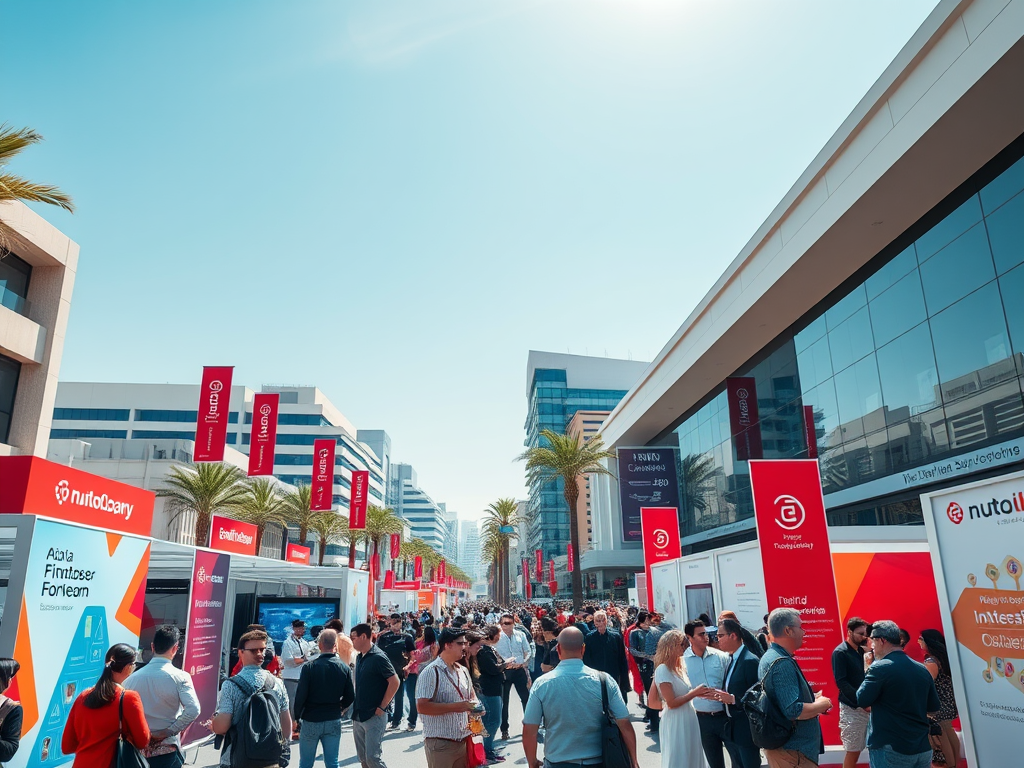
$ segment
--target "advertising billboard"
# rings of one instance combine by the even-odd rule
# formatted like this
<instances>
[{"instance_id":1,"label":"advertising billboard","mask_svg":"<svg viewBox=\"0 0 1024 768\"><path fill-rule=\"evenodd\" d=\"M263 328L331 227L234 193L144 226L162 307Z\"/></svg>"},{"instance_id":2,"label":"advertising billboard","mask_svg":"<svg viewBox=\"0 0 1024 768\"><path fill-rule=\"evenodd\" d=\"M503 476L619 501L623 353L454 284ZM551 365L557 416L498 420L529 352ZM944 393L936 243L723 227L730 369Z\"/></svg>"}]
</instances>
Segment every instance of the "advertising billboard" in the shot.
<instances>
[{"instance_id":1,"label":"advertising billboard","mask_svg":"<svg viewBox=\"0 0 1024 768\"><path fill-rule=\"evenodd\" d=\"M254 397L249 459L247 472L248 476L264 476L273 474L278 418L279 397L278 393L257 393Z\"/></svg>"},{"instance_id":2,"label":"advertising billboard","mask_svg":"<svg viewBox=\"0 0 1024 768\"><path fill-rule=\"evenodd\" d=\"M655 564L680 557L681 551L677 510L673 507L644 507L641 511L642 535L648 598L652 601L655 596L652 581L652 568Z\"/></svg>"},{"instance_id":3,"label":"advertising billboard","mask_svg":"<svg viewBox=\"0 0 1024 768\"><path fill-rule=\"evenodd\" d=\"M229 415L230 397L233 366L206 366L203 370L197 416L197 425L195 439L195 449L193 458L194 462L222 462L224 457Z\"/></svg>"},{"instance_id":4,"label":"advertising billboard","mask_svg":"<svg viewBox=\"0 0 1024 768\"><path fill-rule=\"evenodd\" d=\"M226 552L249 555L256 555L256 543L257 527L254 525L218 515L212 515L211 522L210 548Z\"/></svg>"},{"instance_id":5,"label":"advertising billboard","mask_svg":"<svg viewBox=\"0 0 1024 768\"><path fill-rule=\"evenodd\" d=\"M191 675L201 709L199 717L182 734L181 743L185 745L208 738L209 730L202 724L212 717L216 707L220 678L220 663L230 560L230 555L196 549L194 560L183 669Z\"/></svg>"},{"instance_id":6,"label":"advertising billboard","mask_svg":"<svg viewBox=\"0 0 1024 768\"><path fill-rule=\"evenodd\" d=\"M642 536L641 507L679 507L678 464L678 448L646 448L619 448L617 452L621 518L621 533L623 542L639 542Z\"/></svg>"}]
</instances>

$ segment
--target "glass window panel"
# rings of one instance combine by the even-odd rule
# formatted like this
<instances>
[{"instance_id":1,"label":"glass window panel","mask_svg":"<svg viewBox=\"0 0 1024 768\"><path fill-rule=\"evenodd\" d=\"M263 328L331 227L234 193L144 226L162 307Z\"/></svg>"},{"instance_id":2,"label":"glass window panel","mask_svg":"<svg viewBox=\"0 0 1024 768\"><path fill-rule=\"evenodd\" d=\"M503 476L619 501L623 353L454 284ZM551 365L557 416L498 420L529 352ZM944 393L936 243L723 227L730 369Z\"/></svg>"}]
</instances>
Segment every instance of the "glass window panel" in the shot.
<instances>
[{"instance_id":1,"label":"glass window panel","mask_svg":"<svg viewBox=\"0 0 1024 768\"><path fill-rule=\"evenodd\" d=\"M997 274L1001 274L1024 262L1024 194L1020 194L986 218L987 227Z\"/></svg>"},{"instance_id":2,"label":"glass window panel","mask_svg":"<svg viewBox=\"0 0 1024 768\"><path fill-rule=\"evenodd\" d=\"M800 380L804 387L814 387L831 377L833 373L827 338L823 338L799 354L797 358Z\"/></svg>"},{"instance_id":3,"label":"glass window panel","mask_svg":"<svg viewBox=\"0 0 1024 768\"><path fill-rule=\"evenodd\" d=\"M945 415L942 408L935 409L915 414L910 419L889 426L887 430L890 462L894 472L925 463L948 451L948 438L946 432Z\"/></svg>"},{"instance_id":4,"label":"glass window panel","mask_svg":"<svg viewBox=\"0 0 1024 768\"><path fill-rule=\"evenodd\" d=\"M699 449L701 453L708 453L714 446L714 442L712 436L712 429L710 421L704 421L698 428Z\"/></svg>"},{"instance_id":5,"label":"glass window panel","mask_svg":"<svg viewBox=\"0 0 1024 768\"><path fill-rule=\"evenodd\" d=\"M1002 364L1005 368L1010 356L1010 346L997 284L993 282L967 297L930 320L943 400L947 403L991 384L999 372L991 367Z\"/></svg>"},{"instance_id":6,"label":"glass window panel","mask_svg":"<svg viewBox=\"0 0 1024 768\"><path fill-rule=\"evenodd\" d=\"M823 492L827 494L850 486L849 475L845 460L844 450L842 445L827 449L819 454L819 463L822 480Z\"/></svg>"},{"instance_id":7,"label":"glass window panel","mask_svg":"<svg viewBox=\"0 0 1024 768\"><path fill-rule=\"evenodd\" d=\"M1024 265L1002 276L999 280L1005 316L1008 323L1012 351L1017 358L1018 373L1024 374L1022 355L1024 351L1024 313L1021 309L1021 302L1024 295Z\"/></svg>"},{"instance_id":8,"label":"glass window panel","mask_svg":"<svg viewBox=\"0 0 1024 768\"><path fill-rule=\"evenodd\" d=\"M826 312L826 323L829 330L832 330L856 312L866 304L866 293L863 285L860 285L845 297L841 299Z\"/></svg>"},{"instance_id":9,"label":"glass window panel","mask_svg":"<svg viewBox=\"0 0 1024 768\"><path fill-rule=\"evenodd\" d=\"M794 336L794 341L795 349L797 353L804 351L813 343L825 335L827 329L824 314L813 321L805 328Z\"/></svg>"},{"instance_id":10,"label":"glass window panel","mask_svg":"<svg viewBox=\"0 0 1024 768\"><path fill-rule=\"evenodd\" d=\"M982 216L978 195L974 195L930 230L919 238L916 243L917 253L919 263L923 263L933 255L949 244L981 220Z\"/></svg>"},{"instance_id":11,"label":"glass window panel","mask_svg":"<svg viewBox=\"0 0 1024 768\"><path fill-rule=\"evenodd\" d=\"M1019 432L1024 425L1024 406L1021 399L1020 380L1014 377L996 386L978 391L944 407L951 448L958 449L980 442L992 441L1005 434Z\"/></svg>"},{"instance_id":12,"label":"glass window panel","mask_svg":"<svg viewBox=\"0 0 1024 768\"><path fill-rule=\"evenodd\" d=\"M989 214L1019 192L1024 190L1024 158L1022 158L981 190L980 195L983 208L986 214Z\"/></svg>"},{"instance_id":13,"label":"glass window panel","mask_svg":"<svg viewBox=\"0 0 1024 768\"><path fill-rule=\"evenodd\" d=\"M916 249L913 244L906 249L866 280L865 287L869 301L874 298L895 284L917 267Z\"/></svg>"},{"instance_id":14,"label":"glass window panel","mask_svg":"<svg viewBox=\"0 0 1024 768\"><path fill-rule=\"evenodd\" d=\"M839 372L870 353L874 347L870 321L866 306L829 333L828 339L832 362L833 370Z\"/></svg>"},{"instance_id":15,"label":"glass window panel","mask_svg":"<svg viewBox=\"0 0 1024 768\"><path fill-rule=\"evenodd\" d=\"M919 274L915 271L900 280L894 285L871 301L869 307L875 343L878 347L884 345L926 319L926 309Z\"/></svg>"},{"instance_id":16,"label":"glass window panel","mask_svg":"<svg viewBox=\"0 0 1024 768\"><path fill-rule=\"evenodd\" d=\"M882 399L875 356L871 354L835 376L836 396L844 443L861 436L867 431L865 417L881 413Z\"/></svg>"},{"instance_id":17,"label":"glass window panel","mask_svg":"<svg viewBox=\"0 0 1024 768\"><path fill-rule=\"evenodd\" d=\"M878 371L886 410L886 418L889 423L905 421L921 412L933 409L939 405L938 378L931 341L930 330L926 322L881 348L877 352Z\"/></svg>"},{"instance_id":18,"label":"glass window panel","mask_svg":"<svg viewBox=\"0 0 1024 768\"><path fill-rule=\"evenodd\" d=\"M922 265L920 269L928 312L932 316L991 280L995 277L986 231L983 225L977 225Z\"/></svg>"}]
</instances>

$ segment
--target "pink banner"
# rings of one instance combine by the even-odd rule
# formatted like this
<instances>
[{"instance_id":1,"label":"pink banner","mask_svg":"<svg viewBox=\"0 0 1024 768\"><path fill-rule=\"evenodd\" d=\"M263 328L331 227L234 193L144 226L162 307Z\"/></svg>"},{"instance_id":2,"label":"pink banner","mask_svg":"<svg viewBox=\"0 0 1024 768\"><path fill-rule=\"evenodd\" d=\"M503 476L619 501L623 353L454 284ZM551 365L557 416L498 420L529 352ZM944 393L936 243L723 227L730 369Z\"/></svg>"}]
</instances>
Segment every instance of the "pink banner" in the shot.
<instances>
[{"instance_id":1,"label":"pink banner","mask_svg":"<svg viewBox=\"0 0 1024 768\"><path fill-rule=\"evenodd\" d=\"M233 366L217 367L206 366L203 370L199 401L193 462L223 462L229 414L231 383L233 371Z\"/></svg>"},{"instance_id":2,"label":"pink banner","mask_svg":"<svg viewBox=\"0 0 1024 768\"><path fill-rule=\"evenodd\" d=\"M367 498L369 471L352 471L350 498L350 529L357 530L365 530L368 499Z\"/></svg>"},{"instance_id":3,"label":"pink banner","mask_svg":"<svg viewBox=\"0 0 1024 768\"><path fill-rule=\"evenodd\" d=\"M570 542L567 546L567 569L570 573L574 571L575 564L574 561L574 553L573 548Z\"/></svg>"},{"instance_id":4,"label":"pink banner","mask_svg":"<svg viewBox=\"0 0 1024 768\"><path fill-rule=\"evenodd\" d=\"M401 539L401 534L390 534L390 556L392 560L398 559L400 555Z\"/></svg>"},{"instance_id":5,"label":"pink banner","mask_svg":"<svg viewBox=\"0 0 1024 768\"><path fill-rule=\"evenodd\" d=\"M540 583L543 579L543 555L541 549L537 549L535 552L535 580Z\"/></svg>"},{"instance_id":6,"label":"pink banner","mask_svg":"<svg viewBox=\"0 0 1024 768\"><path fill-rule=\"evenodd\" d=\"M335 462L336 438L318 439L314 441L313 465L310 510L315 511L328 511L332 509Z\"/></svg>"},{"instance_id":7,"label":"pink banner","mask_svg":"<svg viewBox=\"0 0 1024 768\"><path fill-rule=\"evenodd\" d=\"M549 562L549 581L556 581L555 570L555 562L552 558Z\"/></svg>"},{"instance_id":8,"label":"pink banner","mask_svg":"<svg viewBox=\"0 0 1024 768\"><path fill-rule=\"evenodd\" d=\"M261 393L255 395L254 399L250 441L250 449L247 476L267 476L273 474L278 416L279 395L275 393Z\"/></svg>"},{"instance_id":9,"label":"pink banner","mask_svg":"<svg viewBox=\"0 0 1024 768\"><path fill-rule=\"evenodd\" d=\"M182 733L181 744L187 745L208 737L210 733L202 723L211 718L216 708L218 692L220 663L220 650L222 645L230 559L230 555L201 550L195 550L189 609L185 635L184 670L190 673L200 705L200 716Z\"/></svg>"}]
</instances>

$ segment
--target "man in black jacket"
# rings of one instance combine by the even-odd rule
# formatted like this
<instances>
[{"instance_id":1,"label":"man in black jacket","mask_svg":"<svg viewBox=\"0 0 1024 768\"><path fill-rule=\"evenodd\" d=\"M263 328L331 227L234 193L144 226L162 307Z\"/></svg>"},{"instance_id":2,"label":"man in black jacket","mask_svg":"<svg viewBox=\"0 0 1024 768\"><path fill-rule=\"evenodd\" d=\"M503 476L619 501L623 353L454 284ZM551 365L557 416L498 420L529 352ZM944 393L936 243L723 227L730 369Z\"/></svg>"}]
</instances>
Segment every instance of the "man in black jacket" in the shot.
<instances>
[{"instance_id":1,"label":"man in black jacket","mask_svg":"<svg viewBox=\"0 0 1024 768\"><path fill-rule=\"evenodd\" d=\"M609 627L609 620L604 610L598 610L593 617L594 630L585 636L585 648L583 659L585 666L607 673L618 685L625 702L630 687L628 666L624 641L620 634Z\"/></svg>"},{"instance_id":2,"label":"man in black jacket","mask_svg":"<svg viewBox=\"0 0 1024 768\"><path fill-rule=\"evenodd\" d=\"M738 621L726 618L719 621L718 628L719 650L730 653L731 659L724 683L724 689L716 697L724 703L727 719L724 742L734 768L758 768L761 764L761 752L752 739L747 715L740 702L745 692L759 680L758 668L759 658L746 647L741 626Z\"/></svg>"},{"instance_id":3,"label":"man in black jacket","mask_svg":"<svg viewBox=\"0 0 1024 768\"><path fill-rule=\"evenodd\" d=\"M403 691L407 673L405 669L409 663L412 653L415 649L415 642L412 635L403 631L403 622L400 614L392 613L389 619L389 629L378 636L377 645L387 656L399 678L400 684L394 698L394 708L391 716L390 725L391 730L399 728L404 711ZM410 701L414 700L414 692L409 692Z\"/></svg>"},{"instance_id":4,"label":"man in black jacket","mask_svg":"<svg viewBox=\"0 0 1024 768\"><path fill-rule=\"evenodd\" d=\"M300 768L312 768L319 743L323 745L325 768L338 768L342 713L353 703L355 696L350 667L340 660L337 654L337 631L325 628L318 636L319 657L302 666L294 704L295 716L303 722L300 734Z\"/></svg>"},{"instance_id":5,"label":"man in black jacket","mask_svg":"<svg viewBox=\"0 0 1024 768\"><path fill-rule=\"evenodd\" d=\"M866 747L869 713L857 705L857 691L865 677L863 654L870 630L868 622L858 616L848 619L846 638L832 653L832 666L839 693L839 722L841 739L845 752L843 768L855 768L861 753Z\"/></svg>"}]
</instances>

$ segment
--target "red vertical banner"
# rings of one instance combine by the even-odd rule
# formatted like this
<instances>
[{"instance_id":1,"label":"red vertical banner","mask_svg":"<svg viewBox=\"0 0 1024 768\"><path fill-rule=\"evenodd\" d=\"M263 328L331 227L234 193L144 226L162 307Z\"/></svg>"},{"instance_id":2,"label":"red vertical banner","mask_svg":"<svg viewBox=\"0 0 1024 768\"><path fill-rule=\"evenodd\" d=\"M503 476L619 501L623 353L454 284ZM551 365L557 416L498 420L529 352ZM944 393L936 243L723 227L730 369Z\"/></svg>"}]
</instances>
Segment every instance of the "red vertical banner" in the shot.
<instances>
[{"instance_id":1,"label":"red vertical banner","mask_svg":"<svg viewBox=\"0 0 1024 768\"><path fill-rule=\"evenodd\" d=\"M275 393L261 393L254 396L248 468L247 476L265 476L273 474L278 417L279 395Z\"/></svg>"},{"instance_id":2,"label":"red vertical banner","mask_svg":"<svg viewBox=\"0 0 1024 768\"><path fill-rule=\"evenodd\" d=\"M446 561L443 559L441 559L438 565L437 572L435 575L435 581L443 584L445 582L446 572Z\"/></svg>"},{"instance_id":3,"label":"red vertical banner","mask_svg":"<svg viewBox=\"0 0 1024 768\"><path fill-rule=\"evenodd\" d=\"M393 570L389 569L385 571L383 589L395 589L395 575Z\"/></svg>"},{"instance_id":4,"label":"red vertical banner","mask_svg":"<svg viewBox=\"0 0 1024 768\"><path fill-rule=\"evenodd\" d=\"M371 578L374 583L380 580L380 556L379 552L375 552L372 557L371 564Z\"/></svg>"},{"instance_id":5,"label":"red vertical banner","mask_svg":"<svg viewBox=\"0 0 1024 768\"><path fill-rule=\"evenodd\" d=\"M535 567L536 581L539 582L543 581L543 555L541 549L537 549L535 552L535 561L536 559Z\"/></svg>"},{"instance_id":6,"label":"red vertical banner","mask_svg":"<svg viewBox=\"0 0 1024 768\"><path fill-rule=\"evenodd\" d=\"M737 460L742 461L762 459L763 453L755 379L751 377L729 377L727 381L727 398L729 410L732 440L735 447Z\"/></svg>"},{"instance_id":7,"label":"red vertical banner","mask_svg":"<svg viewBox=\"0 0 1024 768\"><path fill-rule=\"evenodd\" d=\"M549 581L556 581L555 570L555 562L552 558L549 562Z\"/></svg>"},{"instance_id":8,"label":"red vertical banner","mask_svg":"<svg viewBox=\"0 0 1024 768\"><path fill-rule=\"evenodd\" d=\"M796 658L813 691L821 690L835 703L839 698L831 666L831 652L844 637L839 607L818 464L816 460L763 460L750 462L750 474L759 545L761 553L768 610L784 607L799 611L805 633L802 647L796 652ZM821 718L825 745L839 745L838 708L832 714Z\"/></svg>"},{"instance_id":9,"label":"red vertical banner","mask_svg":"<svg viewBox=\"0 0 1024 768\"><path fill-rule=\"evenodd\" d=\"M651 567L656 563L681 557L681 545L678 521L678 510L674 507L641 507L641 525L648 599L647 606L653 608L649 598L653 595Z\"/></svg>"},{"instance_id":10,"label":"red vertical banner","mask_svg":"<svg viewBox=\"0 0 1024 768\"><path fill-rule=\"evenodd\" d=\"M818 458L816 427L814 421L814 413L813 406L803 406L805 436L806 440L809 460Z\"/></svg>"},{"instance_id":11,"label":"red vertical banner","mask_svg":"<svg viewBox=\"0 0 1024 768\"><path fill-rule=\"evenodd\" d=\"M369 474L366 470L352 472L350 496L350 529L365 530L368 499L367 495Z\"/></svg>"},{"instance_id":12,"label":"red vertical banner","mask_svg":"<svg viewBox=\"0 0 1024 768\"><path fill-rule=\"evenodd\" d=\"M199 399L195 443L194 462L220 462L224 459L229 413L231 385L233 370L233 366L219 367L206 366L203 370Z\"/></svg>"},{"instance_id":13,"label":"red vertical banner","mask_svg":"<svg viewBox=\"0 0 1024 768\"><path fill-rule=\"evenodd\" d=\"M310 507L311 511L328 511L332 508L335 462L336 438L318 439L314 441L312 481Z\"/></svg>"},{"instance_id":14,"label":"red vertical banner","mask_svg":"<svg viewBox=\"0 0 1024 768\"><path fill-rule=\"evenodd\" d=\"M526 599L532 599L532 586L531 582L528 578L525 583L525 595Z\"/></svg>"},{"instance_id":15,"label":"red vertical banner","mask_svg":"<svg viewBox=\"0 0 1024 768\"><path fill-rule=\"evenodd\" d=\"M400 555L401 539L401 534L390 534L390 556L392 560L398 559Z\"/></svg>"},{"instance_id":16,"label":"red vertical banner","mask_svg":"<svg viewBox=\"0 0 1024 768\"><path fill-rule=\"evenodd\" d=\"M189 597L191 601L186 627L183 669L190 671L202 715L209 719L216 710L220 665L220 652L225 624L225 607L229 584L230 555L196 549L194 556L193 575ZM207 737L208 731L197 719L181 735L181 744L189 745Z\"/></svg>"},{"instance_id":17,"label":"red vertical banner","mask_svg":"<svg viewBox=\"0 0 1024 768\"><path fill-rule=\"evenodd\" d=\"M423 574L422 569L422 556L414 556L414 579L422 579Z\"/></svg>"},{"instance_id":18,"label":"red vertical banner","mask_svg":"<svg viewBox=\"0 0 1024 768\"><path fill-rule=\"evenodd\" d=\"M573 547L570 542L567 546L567 571L571 573L574 571L575 564L574 561L574 554Z\"/></svg>"},{"instance_id":19,"label":"red vertical banner","mask_svg":"<svg viewBox=\"0 0 1024 768\"><path fill-rule=\"evenodd\" d=\"M552 580L548 582L548 587L552 597L557 594L558 588L558 584L557 580Z\"/></svg>"},{"instance_id":20,"label":"red vertical banner","mask_svg":"<svg viewBox=\"0 0 1024 768\"><path fill-rule=\"evenodd\" d=\"M528 559L524 558L522 560L522 569L523 583L524 595L527 595L527 593L531 579L530 576L530 568Z\"/></svg>"}]
</instances>

